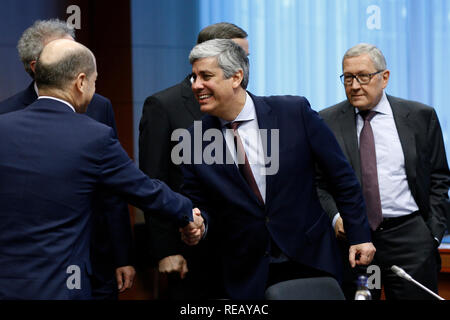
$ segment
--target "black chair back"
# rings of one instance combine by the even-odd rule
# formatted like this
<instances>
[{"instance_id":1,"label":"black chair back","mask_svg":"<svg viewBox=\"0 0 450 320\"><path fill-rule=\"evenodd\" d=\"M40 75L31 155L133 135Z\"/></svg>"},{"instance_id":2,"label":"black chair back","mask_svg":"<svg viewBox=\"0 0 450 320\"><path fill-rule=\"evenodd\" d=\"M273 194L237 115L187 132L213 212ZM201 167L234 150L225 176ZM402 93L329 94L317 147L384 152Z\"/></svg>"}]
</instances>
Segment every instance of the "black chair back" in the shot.
<instances>
[{"instance_id":1,"label":"black chair back","mask_svg":"<svg viewBox=\"0 0 450 320\"><path fill-rule=\"evenodd\" d=\"M266 289L265 296L266 300L345 300L345 297L337 281L331 277L318 277L314 278L309 278L295 279L281 282L273 285Z\"/></svg>"}]
</instances>

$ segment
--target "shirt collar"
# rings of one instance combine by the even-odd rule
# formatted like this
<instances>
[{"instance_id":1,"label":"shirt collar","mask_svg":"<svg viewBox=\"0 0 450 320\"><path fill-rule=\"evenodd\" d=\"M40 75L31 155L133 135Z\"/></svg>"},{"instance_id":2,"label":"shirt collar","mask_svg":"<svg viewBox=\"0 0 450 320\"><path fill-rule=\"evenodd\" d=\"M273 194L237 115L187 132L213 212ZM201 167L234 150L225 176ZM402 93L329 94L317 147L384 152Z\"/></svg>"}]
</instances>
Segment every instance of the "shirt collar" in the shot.
<instances>
[{"instance_id":1,"label":"shirt collar","mask_svg":"<svg viewBox=\"0 0 450 320\"><path fill-rule=\"evenodd\" d=\"M65 104L70 107L73 111L74 112L76 112L74 108L71 104L66 101L53 97L49 96L39 96L38 99L50 99L58 101Z\"/></svg>"},{"instance_id":2,"label":"shirt collar","mask_svg":"<svg viewBox=\"0 0 450 320\"><path fill-rule=\"evenodd\" d=\"M247 91L246 94L246 100L243 108L236 118L233 121L229 121L219 118L220 121L222 126L226 126L229 123L237 121L247 122L256 119L256 115L255 106L253 101Z\"/></svg>"},{"instance_id":3,"label":"shirt collar","mask_svg":"<svg viewBox=\"0 0 450 320\"><path fill-rule=\"evenodd\" d=\"M391 108L385 92L383 91L382 96L380 100L377 105L373 108L371 110L381 114L392 115L392 110ZM356 112L356 114L359 114L360 110L357 108L355 108Z\"/></svg>"},{"instance_id":4,"label":"shirt collar","mask_svg":"<svg viewBox=\"0 0 450 320\"><path fill-rule=\"evenodd\" d=\"M38 88L36 83L34 80L33 84L35 84L33 86L36 94L39 98Z\"/></svg>"}]
</instances>

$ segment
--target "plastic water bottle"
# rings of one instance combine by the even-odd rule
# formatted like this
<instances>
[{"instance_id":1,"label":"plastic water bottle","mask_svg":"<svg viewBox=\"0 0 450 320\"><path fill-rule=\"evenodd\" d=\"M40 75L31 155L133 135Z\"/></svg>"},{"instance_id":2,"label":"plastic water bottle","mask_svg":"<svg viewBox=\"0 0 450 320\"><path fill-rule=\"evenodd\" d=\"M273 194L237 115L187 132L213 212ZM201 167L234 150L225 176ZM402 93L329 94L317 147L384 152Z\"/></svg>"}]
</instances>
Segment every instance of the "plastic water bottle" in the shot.
<instances>
[{"instance_id":1,"label":"plastic water bottle","mask_svg":"<svg viewBox=\"0 0 450 320\"><path fill-rule=\"evenodd\" d=\"M372 299L370 291L368 287L367 282L368 280L366 276L362 275L358 277L357 284L357 290L355 294L355 300L370 300Z\"/></svg>"}]
</instances>

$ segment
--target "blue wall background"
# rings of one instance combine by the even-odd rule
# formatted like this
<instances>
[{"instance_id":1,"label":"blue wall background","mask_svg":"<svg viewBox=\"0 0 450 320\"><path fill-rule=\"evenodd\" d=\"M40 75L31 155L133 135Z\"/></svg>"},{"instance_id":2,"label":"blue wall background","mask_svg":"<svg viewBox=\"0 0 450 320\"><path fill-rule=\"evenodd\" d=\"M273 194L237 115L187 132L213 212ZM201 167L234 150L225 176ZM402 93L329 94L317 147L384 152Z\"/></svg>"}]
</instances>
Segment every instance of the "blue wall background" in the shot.
<instances>
[{"instance_id":1,"label":"blue wall background","mask_svg":"<svg viewBox=\"0 0 450 320\"><path fill-rule=\"evenodd\" d=\"M131 5L132 36L133 82L133 94L134 144L135 161L138 162L138 128L144 102L147 97L156 92L181 82L191 70L188 58L189 53L196 41L198 32L201 28L199 24L199 0L132 0Z\"/></svg>"},{"instance_id":2,"label":"blue wall background","mask_svg":"<svg viewBox=\"0 0 450 320\"><path fill-rule=\"evenodd\" d=\"M339 80L342 56L347 49L361 41L376 44L384 53L392 75L386 92L393 95L426 103L436 108L443 130L448 156L449 148L450 112L447 107L449 90L450 59L450 0L178 0L160 1L132 0L133 37L135 149L137 155L137 143L138 125L144 100L148 96L160 90L180 82L190 69L187 58L189 52L195 42L197 34L202 28L210 24L223 21L235 23L247 31L249 35L251 72L249 90L258 95L289 94L306 96L316 111L346 99L344 90Z\"/></svg>"},{"instance_id":3,"label":"blue wall background","mask_svg":"<svg viewBox=\"0 0 450 320\"><path fill-rule=\"evenodd\" d=\"M65 9L60 0L19 0L0 0L0 24L1 28L0 35L0 101L24 89L32 80L28 74L24 71L24 68L18 56L16 46L18 40L25 29L32 25L35 20L41 19L41 20L53 18L65 13Z\"/></svg>"}]
</instances>

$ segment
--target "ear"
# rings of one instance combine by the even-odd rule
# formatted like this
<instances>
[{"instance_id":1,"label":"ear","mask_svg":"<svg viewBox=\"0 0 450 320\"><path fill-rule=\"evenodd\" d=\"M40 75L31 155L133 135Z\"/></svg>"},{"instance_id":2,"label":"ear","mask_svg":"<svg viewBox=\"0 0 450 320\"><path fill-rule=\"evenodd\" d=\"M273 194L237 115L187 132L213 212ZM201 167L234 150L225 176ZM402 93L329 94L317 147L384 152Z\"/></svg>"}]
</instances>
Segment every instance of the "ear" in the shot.
<instances>
[{"instance_id":1,"label":"ear","mask_svg":"<svg viewBox=\"0 0 450 320\"><path fill-rule=\"evenodd\" d=\"M34 73L35 73L36 63L38 61L34 60L30 62L30 67L33 72Z\"/></svg>"},{"instance_id":2,"label":"ear","mask_svg":"<svg viewBox=\"0 0 450 320\"><path fill-rule=\"evenodd\" d=\"M387 69L383 72L382 76L383 84L383 89L385 89L387 87L389 79L390 73L391 72Z\"/></svg>"},{"instance_id":3,"label":"ear","mask_svg":"<svg viewBox=\"0 0 450 320\"><path fill-rule=\"evenodd\" d=\"M244 70L240 69L232 76L232 85L233 89L240 87L241 83L243 80L243 71Z\"/></svg>"},{"instance_id":4,"label":"ear","mask_svg":"<svg viewBox=\"0 0 450 320\"><path fill-rule=\"evenodd\" d=\"M87 77L85 73L80 73L76 78L75 82L77 91L81 93L84 93L85 89L86 91L87 81Z\"/></svg>"}]
</instances>

